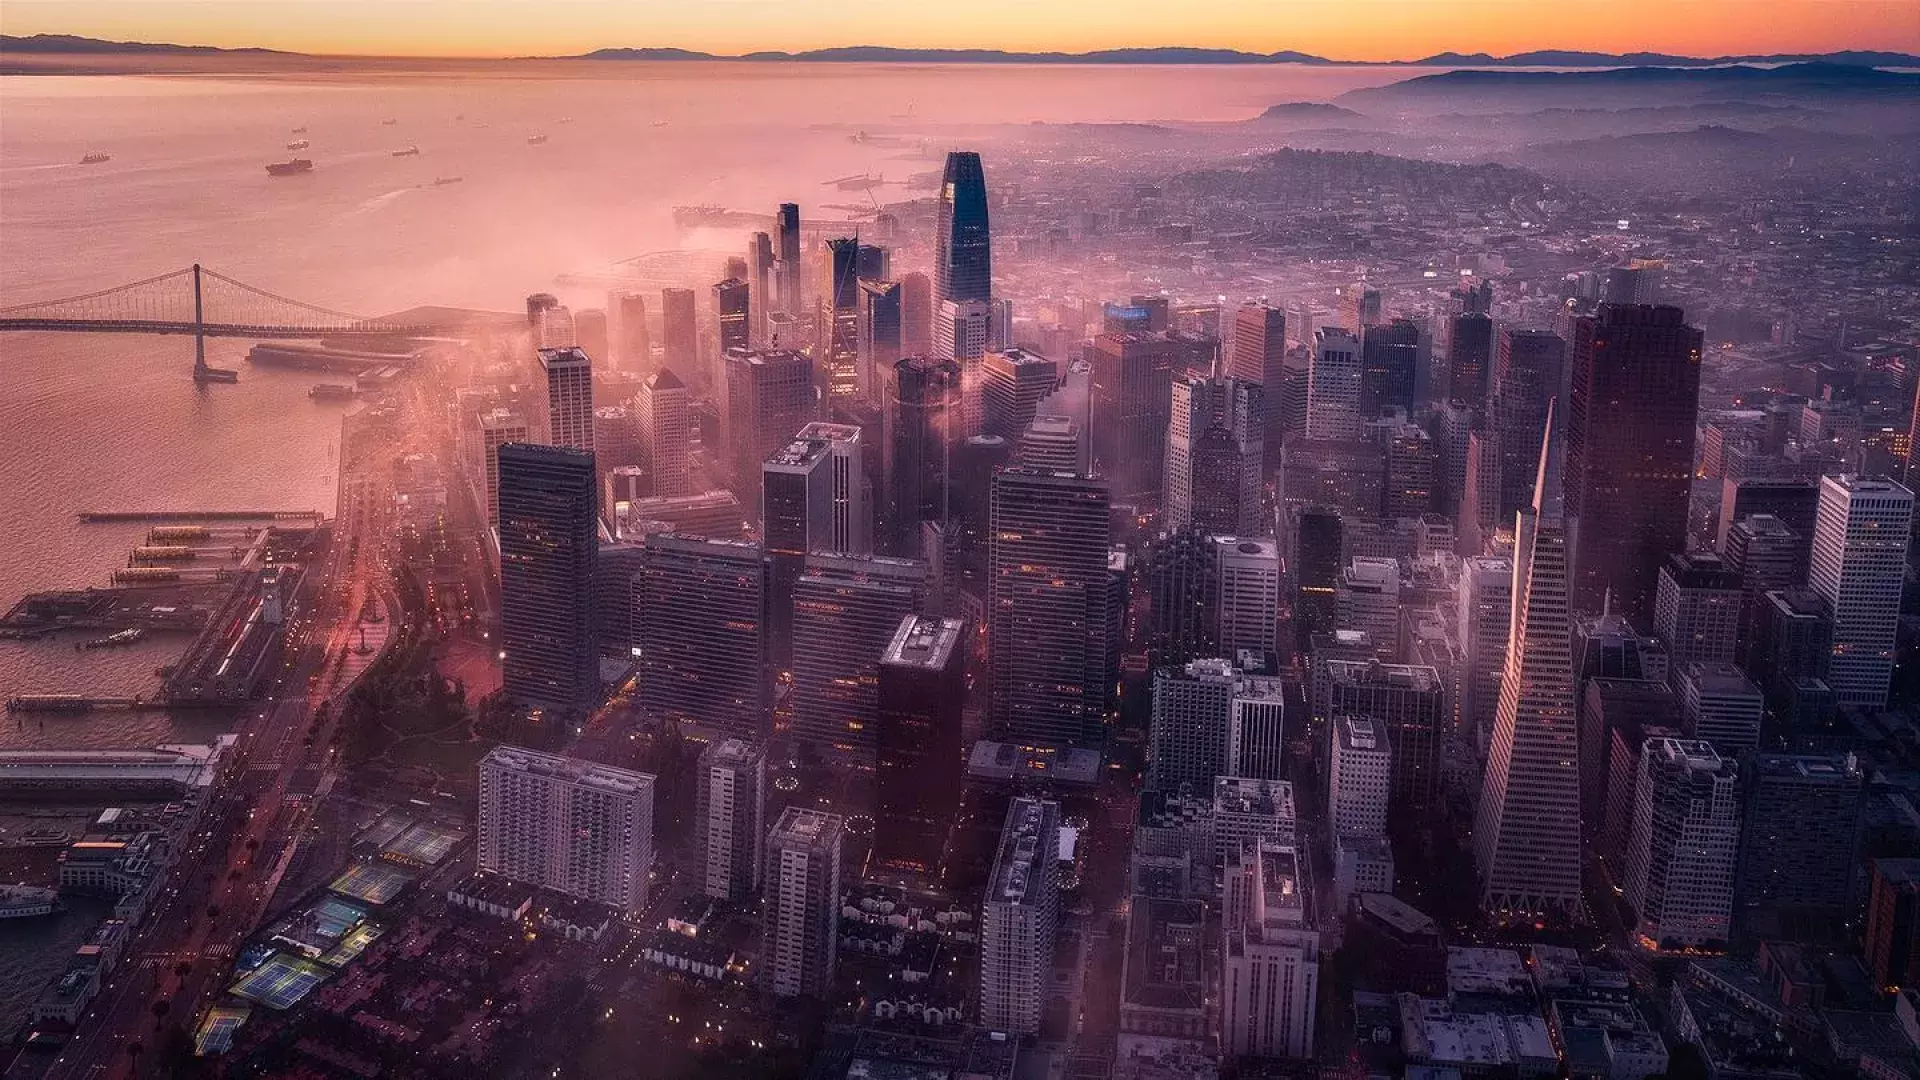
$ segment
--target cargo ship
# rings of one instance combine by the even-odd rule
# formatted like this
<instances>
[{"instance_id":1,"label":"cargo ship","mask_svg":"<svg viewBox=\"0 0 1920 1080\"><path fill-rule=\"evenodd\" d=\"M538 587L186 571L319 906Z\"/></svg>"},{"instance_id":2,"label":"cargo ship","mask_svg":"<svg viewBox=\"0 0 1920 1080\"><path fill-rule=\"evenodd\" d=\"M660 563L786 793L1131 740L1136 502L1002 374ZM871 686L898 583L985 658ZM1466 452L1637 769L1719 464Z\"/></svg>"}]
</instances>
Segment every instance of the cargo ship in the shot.
<instances>
[{"instance_id":1,"label":"cargo ship","mask_svg":"<svg viewBox=\"0 0 1920 1080\"><path fill-rule=\"evenodd\" d=\"M111 648L129 646L144 640L147 631L139 628L130 628L82 643L79 647L87 649Z\"/></svg>"},{"instance_id":2,"label":"cargo ship","mask_svg":"<svg viewBox=\"0 0 1920 1080\"><path fill-rule=\"evenodd\" d=\"M535 134L529 136L526 141L530 145L540 145L548 142L548 136L544 134Z\"/></svg>"},{"instance_id":3,"label":"cargo ship","mask_svg":"<svg viewBox=\"0 0 1920 1080\"><path fill-rule=\"evenodd\" d=\"M352 399L356 394L356 388L352 385L333 383L319 383L310 388L309 395L313 400L327 401Z\"/></svg>"},{"instance_id":4,"label":"cargo ship","mask_svg":"<svg viewBox=\"0 0 1920 1080\"><path fill-rule=\"evenodd\" d=\"M391 152L391 156L396 157L418 156L420 151L416 144L404 148L395 150Z\"/></svg>"},{"instance_id":5,"label":"cargo ship","mask_svg":"<svg viewBox=\"0 0 1920 1080\"><path fill-rule=\"evenodd\" d=\"M432 183L433 186L444 186L462 182L463 177L459 176L453 176L449 177L438 177Z\"/></svg>"},{"instance_id":6,"label":"cargo ship","mask_svg":"<svg viewBox=\"0 0 1920 1080\"><path fill-rule=\"evenodd\" d=\"M304 174L313 171L314 164L310 159L300 158L295 158L284 162L269 163L264 167L271 176L279 177Z\"/></svg>"},{"instance_id":7,"label":"cargo ship","mask_svg":"<svg viewBox=\"0 0 1920 1080\"><path fill-rule=\"evenodd\" d=\"M80 160L80 164L85 165L103 163L111 160L111 155L103 152L87 152Z\"/></svg>"}]
</instances>

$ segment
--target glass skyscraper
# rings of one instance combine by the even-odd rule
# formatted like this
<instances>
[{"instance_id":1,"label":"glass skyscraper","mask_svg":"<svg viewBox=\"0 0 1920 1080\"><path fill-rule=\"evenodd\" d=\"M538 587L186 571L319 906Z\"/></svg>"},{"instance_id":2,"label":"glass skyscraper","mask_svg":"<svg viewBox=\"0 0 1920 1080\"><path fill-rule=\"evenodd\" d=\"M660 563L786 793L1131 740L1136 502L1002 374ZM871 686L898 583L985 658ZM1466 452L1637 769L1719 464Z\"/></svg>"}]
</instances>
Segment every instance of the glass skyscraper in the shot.
<instances>
[{"instance_id":1,"label":"glass skyscraper","mask_svg":"<svg viewBox=\"0 0 1920 1080\"><path fill-rule=\"evenodd\" d=\"M938 207L935 261L934 300L983 301L991 300L991 243L984 173L979 153L956 151L947 156Z\"/></svg>"}]
</instances>

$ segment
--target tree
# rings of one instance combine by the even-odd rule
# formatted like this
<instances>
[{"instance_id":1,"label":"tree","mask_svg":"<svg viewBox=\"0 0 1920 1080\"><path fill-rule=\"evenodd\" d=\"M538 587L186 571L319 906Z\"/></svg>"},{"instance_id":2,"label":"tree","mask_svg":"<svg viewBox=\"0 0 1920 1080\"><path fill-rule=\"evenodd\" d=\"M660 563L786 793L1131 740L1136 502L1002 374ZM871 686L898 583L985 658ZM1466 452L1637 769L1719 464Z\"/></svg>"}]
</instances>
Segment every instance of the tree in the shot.
<instances>
[{"instance_id":1,"label":"tree","mask_svg":"<svg viewBox=\"0 0 1920 1080\"><path fill-rule=\"evenodd\" d=\"M171 1004L167 999L161 998L155 1000L149 1008L155 1019L155 1030L158 1031L163 1025L165 1018L171 1009Z\"/></svg>"}]
</instances>

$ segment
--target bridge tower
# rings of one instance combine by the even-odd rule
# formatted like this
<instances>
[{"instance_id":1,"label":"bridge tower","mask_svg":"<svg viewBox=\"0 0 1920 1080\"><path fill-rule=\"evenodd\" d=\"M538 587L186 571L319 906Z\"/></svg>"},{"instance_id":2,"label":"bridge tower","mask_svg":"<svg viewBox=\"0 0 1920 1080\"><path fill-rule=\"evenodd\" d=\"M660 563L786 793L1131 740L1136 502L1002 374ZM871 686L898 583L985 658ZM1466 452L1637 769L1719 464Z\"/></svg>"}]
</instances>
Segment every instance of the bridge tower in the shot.
<instances>
[{"instance_id":1,"label":"bridge tower","mask_svg":"<svg viewBox=\"0 0 1920 1080\"><path fill-rule=\"evenodd\" d=\"M196 262L192 267L192 275L194 302L195 363L193 377L196 384L205 385L211 383L238 383L237 371L208 367L205 357L205 329L202 287L202 266Z\"/></svg>"}]
</instances>

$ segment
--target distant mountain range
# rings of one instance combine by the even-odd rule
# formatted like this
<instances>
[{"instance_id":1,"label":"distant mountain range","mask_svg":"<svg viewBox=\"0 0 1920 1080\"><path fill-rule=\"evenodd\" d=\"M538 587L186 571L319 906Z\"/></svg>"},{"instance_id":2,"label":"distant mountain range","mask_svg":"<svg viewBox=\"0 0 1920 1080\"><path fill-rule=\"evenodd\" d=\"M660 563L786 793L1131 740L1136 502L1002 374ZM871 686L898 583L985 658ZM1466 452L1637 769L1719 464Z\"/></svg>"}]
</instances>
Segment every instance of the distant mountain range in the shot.
<instances>
[{"instance_id":1,"label":"distant mountain range","mask_svg":"<svg viewBox=\"0 0 1920 1080\"><path fill-rule=\"evenodd\" d=\"M1838 96L1920 93L1920 75L1856 65L1805 61L1774 67L1738 66L1697 69L1638 67L1585 71L1516 71L1463 69L1414 77L1389 85L1348 91L1335 100L1358 103L1525 92L1537 95L1583 95L1601 92L1692 92L1777 93ZM1537 99L1537 105L1559 104Z\"/></svg>"},{"instance_id":2,"label":"distant mountain range","mask_svg":"<svg viewBox=\"0 0 1920 1080\"><path fill-rule=\"evenodd\" d=\"M1698 68L1735 63L1782 64L1812 61L1862 67L1920 67L1920 56L1904 53L1855 50L1822 54L1743 55L1703 58L1657 53L1616 54L1565 50L1543 50L1498 57L1483 53L1442 53L1416 60L1342 61L1290 50L1262 53L1231 49L1180 47L1119 48L1076 53L1011 51L992 49L920 49L879 46L848 46L795 52L762 51L732 56L668 47L606 48L578 55L543 59L670 61L701 60L898 63L1219 64L1383 65L1502 68L1525 67L1675 67ZM114 41L68 35L0 36L0 53L52 55L74 54L299 55L278 50Z\"/></svg>"}]
</instances>

